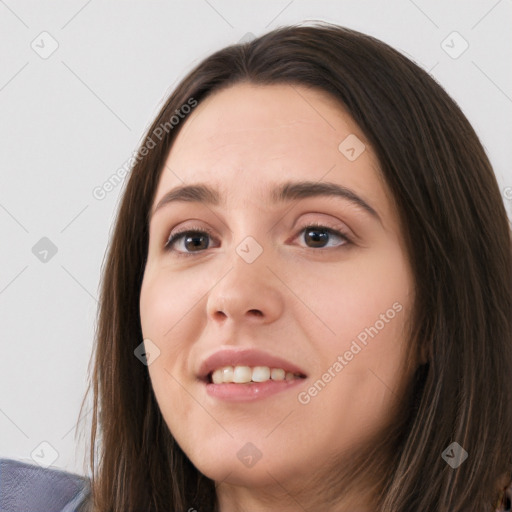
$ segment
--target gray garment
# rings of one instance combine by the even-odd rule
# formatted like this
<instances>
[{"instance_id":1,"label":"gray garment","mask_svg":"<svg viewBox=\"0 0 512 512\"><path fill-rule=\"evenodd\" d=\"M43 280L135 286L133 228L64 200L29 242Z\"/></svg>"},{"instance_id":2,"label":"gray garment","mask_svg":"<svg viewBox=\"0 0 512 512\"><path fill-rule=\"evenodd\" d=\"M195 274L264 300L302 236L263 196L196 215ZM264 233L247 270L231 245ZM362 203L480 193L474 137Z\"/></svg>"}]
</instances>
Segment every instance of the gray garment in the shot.
<instances>
[{"instance_id":1,"label":"gray garment","mask_svg":"<svg viewBox=\"0 0 512 512\"><path fill-rule=\"evenodd\" d=\"M88 502L90 497L90 481L87 477L54 468L44 468L37 465L12 459L0 458L0 512L81 512Z\"/></svg>"}]
</instances>

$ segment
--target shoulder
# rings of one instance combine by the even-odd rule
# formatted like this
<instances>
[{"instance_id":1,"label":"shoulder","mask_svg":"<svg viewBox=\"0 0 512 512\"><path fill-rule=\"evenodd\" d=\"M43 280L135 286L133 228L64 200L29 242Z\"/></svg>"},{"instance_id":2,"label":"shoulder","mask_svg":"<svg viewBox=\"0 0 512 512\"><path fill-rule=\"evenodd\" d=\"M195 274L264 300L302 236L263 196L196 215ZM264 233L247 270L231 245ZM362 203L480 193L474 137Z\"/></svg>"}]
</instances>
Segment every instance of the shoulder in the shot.
<instances>
[{"instance_id":1,"label":"shoulder","mask_svg":"<svg viewBox=\"0 0 512 512\"><path fill-rule=\"evenodd\" d=\"M90 494L90 478L55 468L45 468L25 462L0 457L0 512L77 512L81 506L85 504Z\"/></svg>"}]
</instances>

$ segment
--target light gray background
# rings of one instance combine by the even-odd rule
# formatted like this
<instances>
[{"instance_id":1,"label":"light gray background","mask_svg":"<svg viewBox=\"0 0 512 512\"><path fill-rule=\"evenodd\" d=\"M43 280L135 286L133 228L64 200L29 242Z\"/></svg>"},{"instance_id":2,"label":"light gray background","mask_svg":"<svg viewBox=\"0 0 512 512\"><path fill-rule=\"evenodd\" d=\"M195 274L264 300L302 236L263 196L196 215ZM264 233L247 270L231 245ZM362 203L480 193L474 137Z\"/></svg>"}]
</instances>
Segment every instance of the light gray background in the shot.
<instances>
[{"instance_id":1,"label":"light gray background","mask_svg":"<svg viewBox=\"0 0 512 512\"><path fill-rule=\"evenodd\" d=\"M86 388L87 369L93 343L100 271L121 186L99 201L91 193L127 162L172 86L202 59L215 50L238 41L249 32L257 36L281 25L309 20L325 20L368 33L394 46L431 73L457 102L478 132L494 167L509 215L512 209L512 55L512 0L446 1L409 0L299 1L238 1L217 0L105 2L100 0L30 1L0 0L0 109L1 186L0 191L0 301L2 340L0 403L0 455L84 473L85 438L74 438L80 404ZM45 236L58 248L56 254L43 263L31 249ZM44 59L39 53L51 50L51 38L39 35L46 30L58 44L56 52ZM456 30L470 47L455 59L445 49L458 54L464 41L449 35Z\"/></svg>"}]
</instances>

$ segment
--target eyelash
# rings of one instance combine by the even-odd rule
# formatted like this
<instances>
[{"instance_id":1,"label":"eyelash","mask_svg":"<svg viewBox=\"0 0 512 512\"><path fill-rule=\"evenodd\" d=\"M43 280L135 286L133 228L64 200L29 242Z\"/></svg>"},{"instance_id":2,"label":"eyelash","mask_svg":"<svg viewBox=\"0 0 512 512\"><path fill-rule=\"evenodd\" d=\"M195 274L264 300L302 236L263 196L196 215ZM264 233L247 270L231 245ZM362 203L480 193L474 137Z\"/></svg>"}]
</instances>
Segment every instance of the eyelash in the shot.
<instances>
[{"instance_id":1,"label":"eyelash","mask_svg":"<svg viewBox=\"0 0 512 512\"><path fill-rule=\"evenodd\" d=\"M186 235L191 234L206 234L213 238L213 233L208 229L192 227L181 231L179 231L170 236L163 249L167 252L174 252L179 257L183 257L194 256L194 252L182 252L174 250L172 247L175 243ZM330 249L341 249L352 243L347 235L340 231L321 224L321 223L314 222L306 225L296 233L295 238L300 234L309 229L315 229L320 231L324 231L332 235L338 236L340 238L345 242L340 246ZM326 250L328 249L320 246L319 250ZM197 254L201 254L204 250L202 251L197 251ZM311 247L310 249L316 249Z\"/></svg>"}]
</instances>

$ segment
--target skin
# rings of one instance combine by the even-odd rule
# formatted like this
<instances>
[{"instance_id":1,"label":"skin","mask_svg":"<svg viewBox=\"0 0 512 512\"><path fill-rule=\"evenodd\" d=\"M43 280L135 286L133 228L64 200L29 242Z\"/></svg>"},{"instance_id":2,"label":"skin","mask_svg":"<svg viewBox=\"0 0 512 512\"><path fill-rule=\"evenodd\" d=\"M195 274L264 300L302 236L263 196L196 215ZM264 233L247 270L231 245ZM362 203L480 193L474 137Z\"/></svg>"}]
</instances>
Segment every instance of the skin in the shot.
<instances>
[{"instance_id":1,"label":"skin","mask_svg":"<svg viewBox=\"0 0 512 512\"><path fill-rule=\"evenodd\" d=\"M297 86L239 84L217 92L200 103L185 122L169 154L157 188L153 207L174 186L202 182L218 188L227 197L225 206L212 206L194 202L173 203L159 210L151 220L148 257L139 301L143 336L159 347L160 354L148 367L155 396L168 427L193 464L216 483L221 512L239 510L284 512L300 509L342 511L371 511L376 498L362 489L340 496L337 505L325 509L317 483L313 489L311 475L333 474L326 458L357 446L388 421L395 402L409 381L414 365L405 359L405 325L413 300L413 280L394 203L378 171L378 161L360 129L336 101L324 92ZM298 387L250 403L229 403L209 396L195 372L201 359L223 347L256 347L293 362L306 371L308 378ZM377 211L380 221L345 199L321 196L277 204L269 202L268 189L286 180L328 181L350 188ZM298 393L309 389L349 348L360 332L371 326L397 301L403 308L388 322L318 394L305 405L298 402ZM210 229L214 233L197 249L183 238L174 245L175 253L163 249L170 234L184 227ZM312 221L344 232L351 240L350 244L333 234L321 245L302 231ZM367 147L355 161L348 160L337 148L349 134L355 134ZM250 265L235 250L248 235L255 239L264 252ZM263 456L252 468L243 465L236 454L247 442L255 444Z\"/></svg>"}]
</instances>

